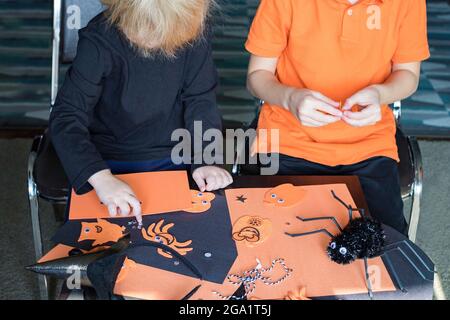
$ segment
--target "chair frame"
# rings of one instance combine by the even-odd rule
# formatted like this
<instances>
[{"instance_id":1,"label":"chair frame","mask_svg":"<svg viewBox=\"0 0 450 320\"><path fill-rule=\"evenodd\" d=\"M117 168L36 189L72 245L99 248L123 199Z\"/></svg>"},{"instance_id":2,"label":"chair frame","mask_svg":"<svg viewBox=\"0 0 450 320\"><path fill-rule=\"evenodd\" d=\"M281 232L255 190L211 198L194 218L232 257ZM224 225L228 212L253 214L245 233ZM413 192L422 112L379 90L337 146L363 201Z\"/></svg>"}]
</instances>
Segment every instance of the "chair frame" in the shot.
<instances>
[{"instance_id":1,"label":"chair frame","mask_svg":"<svg viewBox=\"0 0 450 320\"><path fill-rule=\"evenodd\" d=\"M34 172L35 164L41 144L43 136L41 135L34 138L28 159L27 174L28 195L32 225L32 229L36 261L43 257L43 245L39 209L39 199L43 199L54 204L66 204L68 197L58 197L54 198L40 194L39 189L34 178ZM52 53L51 95L51 107L53 106L58 92L59 70L61 20L62 0L53 0L53 30ZM46 276L38 275L40 297L45 300L49 299L48 280Z\"/></svg>"},{"instance_id":2,"label":"chair frame","mask_svg":"<svg viewBox=\"0 0 450 320\"><path fill-rule=\"evenodd\" d=\"M423 165L421 152L416 138L412 136L406 136L409 148L408 147L410 153L411 165L414 169L414 179L409 192L407 195L402 195L402 201L411 198L411 208L409 217L408 232L408 237L412 242L416 241L417 232L420 215L420 202L422 193L423 177ZM232 172L233 175L240 175L240 162L243 156L245 157L245 143L241 150L236 150ZM400 123L401 113L401 101L397 101L391 106L397 123ZM258 109L264 102L260 100L257 100L257 105Z\"/></svg>"}]
</instances>

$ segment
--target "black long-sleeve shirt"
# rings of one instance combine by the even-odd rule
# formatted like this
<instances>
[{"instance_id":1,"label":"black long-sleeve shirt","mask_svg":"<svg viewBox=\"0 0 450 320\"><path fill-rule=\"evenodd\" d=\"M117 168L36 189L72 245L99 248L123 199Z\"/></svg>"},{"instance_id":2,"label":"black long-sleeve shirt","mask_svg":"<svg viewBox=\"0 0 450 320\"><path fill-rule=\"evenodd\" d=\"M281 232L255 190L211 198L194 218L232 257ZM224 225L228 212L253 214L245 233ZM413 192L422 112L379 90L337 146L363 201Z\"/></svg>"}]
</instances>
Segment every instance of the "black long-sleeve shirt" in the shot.
<instances>
[{"instance_id":1,"label":"black long-sleeve shirt","mask_svg":"<svg viewBox=\"0 0 450 320\"><path fill-rule=\"evenodd\" d=\"M211 128L221 129L221 119L216 103L217 74L212 58L210 34L181 50L176 58L170 59L159 55L149 58L142 57L118 29L107 22L104 15L100 14L90 22L86 28L80 30L77 55L68 71L51 112L49 129L54 146L72 185L77 193L84 193L92 188L87 181L91 175L108 167L105 160L136 161L159 159L170 157L172 147L178 143L171 140L171 133L178 128L187 128L193 137L194 121L202 121L203 130Z\"/></svg>"}]
</instances>

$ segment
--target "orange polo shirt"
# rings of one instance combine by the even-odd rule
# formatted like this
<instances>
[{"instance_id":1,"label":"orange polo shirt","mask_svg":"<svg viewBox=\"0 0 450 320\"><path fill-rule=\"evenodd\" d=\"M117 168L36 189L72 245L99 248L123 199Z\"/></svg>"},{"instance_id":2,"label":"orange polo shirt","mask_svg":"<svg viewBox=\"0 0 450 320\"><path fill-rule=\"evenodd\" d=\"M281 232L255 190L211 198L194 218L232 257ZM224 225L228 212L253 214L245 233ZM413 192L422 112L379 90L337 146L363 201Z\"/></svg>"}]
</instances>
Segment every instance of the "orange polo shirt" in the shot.
<instances>
[{"instance_id":1,"label":"orange polo shirt","mask_svg":"<svg viewBox=\"0 0 450 320\"><path fill-rule=\"evenodd\" d=\"M343 102L356 92L370 85L383 83L390 75L393 63L402 63L426 60L429 56L426 21L426 0L361 0L352 6L348 0L262 0L252 25L245 48L251 53L258 56L279 58L276 73L278 80L285 85L318 91L334 100ZM362 127L354 127L342 121L320 127L311 127L303 126L294 115L280 106L265 104L262 108L258 124L258 129L279 129L280 146L259 140L259 152L276 152L331 166L357 163L375 156L385 156L399 161L395 139L396 124L392 111L387 105L382 106L382 120L374 125Z\"/></svg>"}]
</instances>

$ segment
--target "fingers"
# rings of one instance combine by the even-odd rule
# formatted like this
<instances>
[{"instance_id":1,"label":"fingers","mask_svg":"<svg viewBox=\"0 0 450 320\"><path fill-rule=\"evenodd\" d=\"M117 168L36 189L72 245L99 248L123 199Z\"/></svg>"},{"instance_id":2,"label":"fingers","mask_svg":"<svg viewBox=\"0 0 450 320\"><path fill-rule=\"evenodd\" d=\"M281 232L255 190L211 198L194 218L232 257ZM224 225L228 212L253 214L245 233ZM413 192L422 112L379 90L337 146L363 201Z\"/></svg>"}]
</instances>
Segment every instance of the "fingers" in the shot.
<instances>
[{"instance_id":1,"label":"fingers","mask_svg":"<svg viewBox=\"0 0 450 320\"><path fill-rule=\"evenodd\" d=\"M321 105L316 105L315 109L340 118L341 117L343 113L338 109L329 105L325 104L319 104Z\"/></svg>"},{"instance_id":2,"label":"fingers","mask_svg":"<svg viewBox=\"0 0 450 320\"><path fill-rule=\"evenodd\" d=\"M206 189L205 179L203 177L199 170L198 169L194 171L192 176L200 191L204 192Z\"/></svg>"},{"instance_id":3,"label":"fingers","mask_svg":"<svg viewBox=\"0 0 450 320\"><path fill-rule=\"evenodd\" d=\"M197 185L201 191L211 191L219 189L224 188L233 182L233 179L230 173L223 169L218 167L212 166L206 166L196 169L193 173L193 178Z\"/></svg>"},{"instance_id":4,"label":"fingers","mask_svg":"<svg viewBox=\"0 0 450 320\"><path fill-rule=\"evenodd\" d=\"M349 110L353 109L351 108L356 104L360 104L356 101L358 101L358 96L356 95L346 100L342 108L344 111Z\"/></svg>"},{"instance_id":5,"label":"fingers","mask_svg":"<svg viewBox=\"0 0 450 320\"><path fill-rule=\"evenodd\" d=\"M380 104L380 92L375 87L371 86L368 87L363 89L355 93L354 95L347 99L342 109L345 111L346 110L351 110L354 105L367 106L375 104Z\"/></svg>"},{"instance_id":6,"label":"fingers","mask_svg":"<svg viewBox=\"0 0 450 320\"><path fill-rule=\"evenodd\" d=\"M116 204L119 209L119 214L124 217L128 216L129 215L131 210L130 206L127 201L120 199L122 200L116 200Z\"/></svg>"},{"instance_id":7,"label":"fingers","mask_svg":"<svg viewBox=\"0 0 450 320\"><path fill-rule=\"evenodd\" d=\"M111 217L115 217L119 215L123 217L129 216L132 213L136 218L139 224L143 223L142 222L142 213L141 204L139 200L132 194L125 194L117 198L112 200L107 204L108 212Z\"/></svg>"},{"instance_id":8,"label":"fingers","mask_svg":"<svg viewBox=\"0 0 450 320\"><path fill-rule=\"evenodd\" d=\"M135 216L139 224L142 224L142 213L141 204L139 200L133 195L129 195L126 199L128 203L132 210L133 215Z\"/></svg>"},{"instance_id":9,"label":"fingers","mask_svg":"<svg viewBox=\"0 0 450 320\"><path fill-rule=\"evenodd\" d=\"M303 126L314 127L319 127L325 125L324 123L317 121L309 117L305 116L303 116L301 120L301 122Z\"/></svg>"},{"instance_id":10,"label":"fingers","mask_svg":"<svg viewBox=\"0 0 450 320\"><path fill-rule=\"evenodd\" d=\"M343 120L349 124L356 127L361 127L375 124L376 123L379 121L376 116L374 116L372 117L360 120L357 120L346 118L344 116Z\"/></svg>"},{"instance_id":11,"label":"fingers","mask_svg":"<svg viewBox=\"0 0 450 320\"><path fill-rule=\"evenodd\" d=\"M355 112L345 111L342 120L353 126L358 127L366 126L374 124L381 120L381 110L379 105L371 105L361 110L363 111Z\"/></svg>"},{"instance_id":12,"label":"fingers","mask_svg":"<svg viewBox=\"0 0 450 320\"><path fill-rule=\"evenodd\" d=\"M359 112L352 112L348 111L344 112L344 115L342 119L350 125L360 127L374 124L381 120L381 111L379 105L371 105Z\"/></svg>"},{"instance_id":13,"label":"fingers","mask_svg":"<svg viewBox=\"0 0 450 320\"><path fill-rule=\"evenodd\" d=\"M329 115L317 110L313 109L303 109L303 110L300 115L300 118L303 122L303 118L306 118L320 123L319 126L321 126L339 121L341 117Z\"/></svg>"},{"instance_id":14,"label":"fingers","mask_svg":"<svg viewBox=\"0 0 450 320\"><path fill-rule=\"evenodd\" d=\"M220 181L218 181L222 179L214 174L210 174L206 179L206 184L207 182L206 189L207 191L211 191L219 189L218 185L220 184Z\"/></svg>"},{"instance_id":15,"label":"fingers","mask_svg":"<svg viewBox=\"0 0 450 320\"><path fill-rule=\"evenodd\" d=\"M228 171L224 170L219 171L221 172L223 179L223 183L220 187L220 188L224 188L233 182L233 179L231 175Z\"/></svg>"},{"instance_id":16,"label":"fingers","mask_svg":"<svg viewBox=\"0 0 450 320\"><path fill-rule=\"evenodd\" d=\"M312 95L330 105L336 107L336 108L339 107L340 103L333 100L319 92L314 91L313 90Z\"/></svg>"},{"instance_id":17,"label":"fingers","mask_svg":"<svg viewBox=\"0 0 450 320\"><path fill-rule=\"evenodd\" d=\"M113 203L107 205L108 211L110 216L113 217L117 216L117 206Z\"/></svg>"},{"instance_id":18,"label":"fingers","mask_svg":"<svg viewBox=\"0 0 450 320\"><path fill-rule=\"evenodd\" d=\"M345 117L350 119L357 120L362 120L373 116L377 114L379 114L380 106L378 105L370 105L362 110L362 111L357 112L345 111L344 114Z\"/></svg>"},{"instance_id":19,"label":"fingers","mask_svg":"<svg viewBox=\"0 0 450 320\"><path fill-rule=\"evenodd\" d=\"M314 95L311 95L304 98L302 107L299 109L298 116L302 123L308 126L322 126L328 124L333 123L340 120L342 116L342 111L338 109L339 103L337 103L328 98L326 100L331 102L331 104L316 97L317 95L322 96L318 93L314 93Z\"/></svg>"}]
</instances>

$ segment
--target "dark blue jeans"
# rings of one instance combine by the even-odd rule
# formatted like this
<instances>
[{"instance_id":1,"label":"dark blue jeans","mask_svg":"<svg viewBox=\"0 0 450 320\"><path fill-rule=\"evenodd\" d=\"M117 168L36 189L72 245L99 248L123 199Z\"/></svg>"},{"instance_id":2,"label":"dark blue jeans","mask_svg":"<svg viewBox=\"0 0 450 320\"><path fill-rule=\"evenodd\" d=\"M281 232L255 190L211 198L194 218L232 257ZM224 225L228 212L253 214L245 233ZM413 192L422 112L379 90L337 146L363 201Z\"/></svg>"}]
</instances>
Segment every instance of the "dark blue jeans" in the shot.
<instances>
[{"instance_id":1,"label":"dark blue jeans","mask_svg":"<svg viewBox=\"0 0 450 320\"><path fill-rule=\"evenodd\" d=\"M407 234L407 224L403 212L403 202L401 196L400 183L397 163L395 160L385 157L376 157L351 165L328 166L308 161L303 159L290 157L285 155L280 155L279 174L282 175L355 175L359 177L360 181L371 215L383 223L392 227L403 234Z\"/></svg>"}]
</instances>

